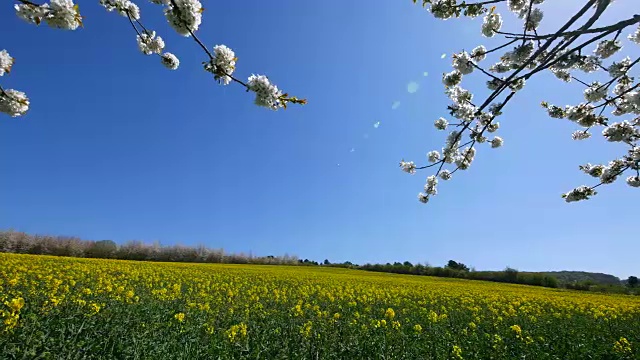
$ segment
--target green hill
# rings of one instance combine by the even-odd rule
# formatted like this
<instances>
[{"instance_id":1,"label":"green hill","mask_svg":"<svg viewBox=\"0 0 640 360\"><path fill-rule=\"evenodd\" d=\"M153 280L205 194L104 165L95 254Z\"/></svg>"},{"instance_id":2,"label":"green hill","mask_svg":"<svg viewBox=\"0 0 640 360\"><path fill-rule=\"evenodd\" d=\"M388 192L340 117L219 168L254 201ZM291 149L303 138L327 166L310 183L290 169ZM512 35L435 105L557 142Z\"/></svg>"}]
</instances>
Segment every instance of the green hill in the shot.
<instances>
[{"instance_id":1,"label":"green hill","mask_svg":"<svg viewBox=\"0 0 640 360\"><path fill-rule=\"evenodd\" d=\"M621 285L621 280L617 277L609 274L599 273L586 272L580 271L553 271L549 272L538 272L541 274L556 277L560 283L566 284L568 283L585 282L589 281L595 284L606 285Z\"/></svg>"}]
</instances>

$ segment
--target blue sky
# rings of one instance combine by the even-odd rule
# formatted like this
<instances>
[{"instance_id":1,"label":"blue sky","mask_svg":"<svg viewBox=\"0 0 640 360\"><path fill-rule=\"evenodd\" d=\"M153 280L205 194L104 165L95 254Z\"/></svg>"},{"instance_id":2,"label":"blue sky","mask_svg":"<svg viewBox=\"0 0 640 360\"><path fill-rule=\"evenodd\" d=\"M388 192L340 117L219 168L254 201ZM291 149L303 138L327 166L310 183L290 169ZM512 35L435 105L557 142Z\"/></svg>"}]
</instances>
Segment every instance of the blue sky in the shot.
<instances>
[{"instance_id":1,"label":"blue sky","mask_svg":"<svg viewBox=\"0 0 640 360\"><path fill-rule=\"evenodd\" d=\"M332 0L321 2L202 2L206 9L199 35L209 47L226 43L239 57L236 74L244 78L252 73L267 74L281 89L310 100L308 105L275 112L254 106L252 96L237 86L220 87L200 66L206 57L193 41L179 36L167 25L159 7L141 0L142 21L166 40L167 50L178 54L182 64L174 73L138 51L132 29L125 18L107 12L94 1L80 1L85 28L72 32L32 26L19 20L5 3L0 14L0 49L7 49L16 60L11 76L1 78L3 87L26 91L33 107L25 118L0 117L0 229L97 239L160 241L164 244L201 244L230 251L263 255L288 253L320 261L389 262L406 260L441 265L452 258L480 269L501 269L508 265L523 270L580 270L606 272L622 277L638 275L636 227L638 192L622 183L605 187L589 202L566 204L559 195L578 185L593 183L577 169L578 164L606 162L624 151L595 137L587 142L575 142L569 137L574 128L568 121L548 118L538 104L544 99L561 105L580 102L582 88L577 84L564 84L545 75L531 81L506 109L498 134L506 140L503 149L479 148L472 168L440 186L440 194L424 206L416 198L430 172L407 175L397 168L401 157L424 165L427 151L441 148L445 134L434 129L433 120L447 114L440 74L450 71L450 54L488 41L480 36L480 19L439 21L409 0L361 2ZM630 12L631 2L620 2L607 18L616 20ZM485 79L475 74L463 86L478 90ZM547 13L549 27L563 19ZM406 90L412 80L420 86L413 94ZM565 4L559 14L566 14L576 4ZM638 48L625 53L638 55Z\"/></svg>"}]
</instances>

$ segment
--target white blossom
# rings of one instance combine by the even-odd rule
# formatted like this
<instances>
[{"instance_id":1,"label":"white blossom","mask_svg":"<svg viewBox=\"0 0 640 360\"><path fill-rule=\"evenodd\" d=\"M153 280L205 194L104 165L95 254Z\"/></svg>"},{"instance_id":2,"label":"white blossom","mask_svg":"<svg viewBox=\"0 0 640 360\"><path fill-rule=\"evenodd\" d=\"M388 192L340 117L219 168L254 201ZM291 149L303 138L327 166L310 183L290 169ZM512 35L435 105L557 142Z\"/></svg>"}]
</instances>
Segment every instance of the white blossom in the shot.
<instances>
[{"instance_id":1,"label":"white blossom","mask_svg":"<svg viewBox=\"0 0 640 360\"><path fill-rule=\"evenodd\" d=\"M625 168L626 163L620 159L616 159L609 162L609 164L605 167L601 176L600 177L601 183L606 184L613 183L622 172Z\"/></svg>"},{"instance_id":2,"label":"white blossom","mask_svg":"<svg viewBox=\"0 0 640 360\"><path fill-rule=\"evenodd\" d=\"M519 13L526 5L528 1L526 0L508 0L508 6L510 11Z\"/></svg>"},{"instance_id":3,"label":"white blossom","mask_svg":"<svg viewBox=\"0 0 640 360\"><path fill-rule=\"evenodd\" d=\"M441 171L439 175L441 179L446 181L451 179L452 175L451 172L446 169L441 170Z\"/></svg>"},{"instance_id":4,"label":"white blossom","mask_svg":"<svg viewBox=\"0 0 640 360\"><path fill-rule=\"evenodd\" d=\"M430 151L427 155L429 162L435 163L436 162L440 160L440 154L438 151L434 150L432 151Z\"/></svg>"},{"instance_id":5,"label":"white blossom","mask_svg":"<svg viewBox=\"0 0 640 360\"><path fill-rule=\"evenodd\" d=\"M525 25L525 30L530 31L536 30L539 26L544 14L539 8L533 8L529 14L529 7L521 10L520 14L520 18L526 18Z\"/></svg>"},{"instance_id":6,"label":"white blossom","mask_svg":"<svg viewBox=\"0 0 640 360\"><path fill-rule=\"evenodd\" d=\"M38 25L44 20L50 27L68 30L74 30L82 25L81 17L78 11L78 6L74 4L72 0L51 0L50 4L46 3L42 5L24 4L18 4L14 6L16 12L19 17L28 22Z\"/></svg>"},{"instance_id":7,"label":"white blossom","mask_svg":"<svg viewBox=\"0 0 640 360\"><path fill-rule=\"evenodd\" d=\"M130 17L135 20L140 20L140 12L139 8L136 4L129 0L100 0L100 4L108 11L117 11L121 15L125 17Z\"/></svg>"},{"instance_id":8,"label":"white blossom","mask_svg":"<svg viewBox=\"0 0 640 360\"><path fill-rule=\"evenodd\" d=\"M472 73L474 69L472 60L469 54L465 51L460 53L453 56L453 68L461 73L462 75L466 75Z\"/></svg>"},{"instance_id":9,"label":"white blossom","mask_svg":"<svg viewBox=\"0 0 640 360\"><path fill-rule=\"evenodd\" d=\"M632 159L636 161L640 161L640 146L636 146L629 150L629 155L631 158Z\"/></svg>"},{"instance_id":10,"label":"white blossom","mask_svg":"<svg viewBox=\"0 0 640 360\"><path fill-rule=\"evenodd\" d=\"M624 76L628 71L632 62L630 57L627 56L619 62L614 62L609 66L608 71L609 75L613 78Z\"/></svg>"},{"instance_id":11,"label":"white blossom","mask_svg":"<svg viewBox=\"0 0 640 360\"><path fill-rule=\"evenodd\" d=\"M27 22L34 24L39 25L46 16L50 9L48 4L38 6L30 4L15 4L14 7L16 11L17 16Z\"/></svg>"},{"instance_id":12,"label":"white blossom","mask_svg":"<svg viewBox=\"0 0 640 360\"><path fill-rule=\"evenodd\" d=\"M562 195L566 202L573 202L590 199L588 198L597 194L597 192L591 188L583 185L574 189L567 193Z\"/></svg>"},{"instance_id":13,"label":"white blossom","mask_svg":"<svg viewBox=\"0 0 640 360\"><path fill-rule=\"evenodd\" d=\"M640 25L639 25L635 32L629 35L628 38L631 41L637 44L640 44Z\"/></svg>"},{"instance_id":14,"label":"white blossom","mask_svg":"<svg viewBox=\"0 0 640 360\"><path fill-rule=\"evenodd\" d=\"M43 19L50 27L68 30L75 30L82 25L81 21L81 17L78 11L78 7L74 4L72 0L51 0L49 6L50 10L47 12L47 16Z\"/></svg>"},{"instance_id":15,"label":"white blossom","mask_svg":"<svg viewBox=\"0 0 640 360\"><path fill-rule=\"evenodd\" d=\"M202 13L204 9L199 0L172 0L167 6L164 11L168 22L180 35L186 36L190 36L190 33L198 30L202 20ZM174 2L178 7L174 7Z\"/></svg>"},{"instance_id":16,"label":"white blossom","mask_svg":"<svg viewBox=\"0 0 640 360\"><path fill-rule=\"evenodd\" d=\"M586 101L591 102L597 102L605 98L607 94L607 87L600 83L601 82L595 82L591 83L589 87L584 90L584 97Z\"/></svg>"},{"instance_id":17,"label":"white blossom","mask_svg":"<svg viewBox=\"0 0 640 360\"><path fill-rule=\"evenodd\" d=\"M630 186L635 187L640 187L640 177L638 176L631 176L626 179L626 183Z\"/></svg>"},{"instance_id":18,"label":"white blossom","mask_svg":"<svg viewBox=\"0 0 640 360\"><path fill-rule=\"evenodd\" d=\"M456 103L451 105L450 108L453 116L465 122L472 122L475 117L475 113L477 112L477 108L469 103L464 103L460 104Z\"/></svg>"},{"instance_id":19,"label":"white blossom","mask_svg":"<svg viewBox=\"0 0 640 360\"><path fill-rule=\"evenodd\" d=\"M205 70L214 74L215 79L224 85L228 85L232 80L231 76L235 69L236 58L234 53L231 49L224 45L216 45L214 48L214 58L205 64Z\"/></svg>"},{"instance_id":20,"label":"white blossom","mask_svg":"<svg viewBox=\"0 0 640 360\"><path fill-rule=\"evenodd\" d=\"M483 60L486 58L486 54L487 50L483 45L480 45L476 47L471 51L471 56L474 60L478 62Z\"/></svg>"},{"instance_id":21,"label":"white blossom","mask_svg":"<svg viewBox=\"0 0 640 360\"><path fill-rule=\"evenodd\" d=\"M607 140L611 142L631 142L637 140L640 136L640 131L631 124L630 122L625 120L621 122L611 124L604 129L602 133Z\"/></svg>"},{"instance_id":22,"label":"white blossom","mask_svg":"<svg viewBox=\"0 0 640 360\"><path fill-rule=\"evenodd\" d=\"M461 82L462 78L462 73L457 70L451 71L453 72L443 74L442 83L447 87L449 87L457 85Z\"/></svg>"},{"instance_id":23,"label":"white blossom","mask_svg":"<svg viewBox=\"0 0 640 360\"><path fill-rule=\"evenodd\" d=\"M599 56L601 58L605 59L611 56L621 49L622 45L620 41L616 40L604 40L599 43L594 51L595 55Z\"/></svg>"},{"instance_id":24,"label":"white blossom","mask_svg":"<svg viewBox=\"0 0 640 360\"><path fill-rule=\"evenodd\" d=\"M590 56L586 56L577 64L577 68L584 72L588 73L592 73L600 69L601 63L601 61L599 57L592 55L588 55Z\"/></svg>"},{"instance_id":25,"label":"white blossom","mask_svg":"<svg viewBox=\"0 0 640 360\"><path fill-rule=\"evenodd\" d=\"M449 124L447 120L445 118L441 117L439 119L435 120L434 125L438 130L445 130Z\"/></svg>"},{"instance_id":26,"label":"white blossom","mask_svg":"<svg viewBox=\"0 0 640 360\"><path fill-rule=\"evenodd\" d=\"M623 95L624 101L637 108L640 107L640 92L634 91L628 91Z\"/></svg>"},{"instance_id":27,"label":"white blossom","mask_svg":"<svg viewBox=\"0 0 640 360\"><path fill-rule=\"evenodd\" d=\"M28 111L30 103L29 100L24 92L19 91L12 89L8 89L0 92L0 112L6 113L10 116L15 117L24 115Z\"/></svg>"},{"instance_id":28,"label":"white blossom","mask_svg":"<svg viewBox=\"0 0 640 360\"><path fill-rule=\"evenodd\" d=\"M161 61L163 65L172 70L176 70L178 68L179 64L180 63L178 58L173 54L168 52L165 52L165 53L161 55Z\"/></svg>"},{"instance_id":29,"label":"white blossom","mask_svg":"<svg viewBox=\"0 0 640 360\"><path fill-rule=\"evenodd\" d=\"M587 139L591 137L591 133L590 133L587 131L581 130L577 130L572 133L572 139L575 140L583 140Z\"/></svg>"},{"instance_id":30,"label":"white blossom","mask_svg":"<svg viewBox=\"0 0 640 360\"><path fill-rule=\"evenodd\" d=\"M156 54L161 54L165 46L163 39L159 36L156 37L156 33L157 32L153 31L149 33L143 33L137 36L137 40L138 46L141 52L147 55Z\"/></svg>"},{"instance_id":31,"label":"white blossom","mask_svg":"<svg viewBox=\"0 0 640 360\"><path fill-rule=\"evenodd\" d=\"M503 139L500 137L497 136L493 138L491 142L491 147L494 148L498 148L502 146L503 144Z\"/></svg>"},{"instance_id":32,"label":"white blossom","mask_svg":"<svg viewBox=\"0 0 640 360\"><path fill-rule=\"evenodd\" d=\"M501 62L494 64L489 67L489 71L496 73L505 73L511 70L511 68L509 65L502 62Z\"/></svg>"},{"instance_id":33,"label":"white blossom","mask_svg":"<svg viewBox=\"0 0 640 360\"><path fill-rule=\"evenodd\" d=\"M428 177L425 185L424 190L428 195L437 195L437 185L438 181L436 175L432 175Z\"/></svg>"},{"instance_id":34,"label":"white blossom","mask_svg":"<svg viewBox=\"0 0 640 360\"><path fill-rule=\"evenodd\" d=\"M482 26L482 32L483 36L488 37L493 37L496 33L496 32L500 30L502 25L502 19L500 14L496 13L490 13L485 16Z\"/></svg>"},{"instance_id":35,"label":"white blossom","mask_svg":"<svg viewBox=\"0 0 640 360\"><path fill-rule=\"evenodd\" d=\"M527 41L523 44L517 46L511 51L506 52L501 58L502 63L509 66L511 68L520 66L526 62L530 58L533 53L535 46L533 41Z\"/></svg>"},{"instance_id":36,"label":"white blossom","mask_svg":"<svg viewBox=\"0 0 640 360\"><path fill-rule=\"evenodd\" d=\"M561 70L551 69L552 73L559 79L565 82L571 82L571 75L569 71L565 70Z\"/></svg>"},{"instance_id":37,"label":"white blossom","mask_svg":"<svg viewBox=\"0 0 640 360\"><path fill-rule=\"evenodd\" d=\"M402 171L406 172L410 174L414 174L416 171L416 166L413 161L409 162L405 162L403 159L400 163L400 168L401 166Z\"/></svg>"},{"instance_id":38,"label":"white blossom","mask_svg":"<svg viewBox=\"0 0 640 360\"><path fill-rule=\"evenodd\" d=\"M465 170L469 168L474 159L475 155L475 148L471 147L472 148L466 147L457 157L455 160L455 164L462 170Z\"/></svg>"},{"instance_id":39,"label":"white blossom","mask_svg":"<svg viewBox=\"0 0 640 360\"><path fill-rule=\"evenodd\" d=\"M590 176L599 178L604 173L605 167L606 166L600 165L592 165L588 162L587 164L579 166L580 171L581 170Z\"/></svg>"},{"instance_id":40,"label":"white blossom","mask_svg":"<svg viewBox=\"0 0 640 360\"><path fill-rule=\"evenodd\" d=\"M0 76L2 76L6 73L10 73L12 67L14 62L14 58L12 58L6 50L2 50L1 52L0 50Z\"/></svg>"},{"instance_id":41,"label":"white blossom","mask_svg":"<svg viewBox=\"0 0 640 360\"><path fill-rule=\"evenodd\" d=\"M458 85L454 85L456 86L449 87L444 91L450 99L459 104L462 103L466 103L470 102L473 98L473 94L469 91L463 88Z\"/></svg>"},{"instance_id":42,"label":"white blossom","mask_svg":"<svg viewBox=\"0 0 640 360\"><path fill-rule=\"evenodd\" d=\"M514 80L509 84L509 88L514 91L518 91L522 89L524 86L526 82L523 77L520 77Z\"/></svg>"},{"instance_id":43,"label":"white blossom","mask_svg":"<svg viewBox=\"0 0 640 360\"><path fill-rule=\"evenodd\" d=\"M456 0L432 0L430 10L434 17L440 19L444 19L442 20L448 19L456 15Z\"/></svg>"},{"instance_id":44,"label":"white blossom","mask_svg":"<svg viewBox=\"0 0 640 360\"><path fill-rule=\"evenodd\" d=\"M281 99L282 93L275 85L271 83L267 77L263 75L251 75L248 79L248 89L256 93L255 103L256 105L266 107L275 110L283 106Z\"/></svg>"},{"instance_id":45,"label":"white blossom","mask_svg":"<svg viewBox=\"0 0 640 360\"><path fill-rule=\"evenodd\" d=\"M426 204L429 200L429 196L425 194L421 193L419 193L418 196L418 200L422 203Z\"/></svg>"},{"instance_id":46,"label":"white blossom","mask_svg":"<svg viewBox=\"0 0 640 360\"><path fill-rule=\"evenodd\" d=\"M493 122L487 126L487 131L491 133L492 133L498 130L500 125L500 123L498 122Z\"/></svg>"},{"instance_id":47,"label":"white blossom","mask_svg":"<svg viewBox=\"0 0 640 360\"><path fill-rule=\"evenodd\" d=\"M612 89L613 94L617 95L621 95L625 93L629 90L629 86L625 84L621 83L619 83L615 85L613 91Z\"/></svg>"}]
</instances>

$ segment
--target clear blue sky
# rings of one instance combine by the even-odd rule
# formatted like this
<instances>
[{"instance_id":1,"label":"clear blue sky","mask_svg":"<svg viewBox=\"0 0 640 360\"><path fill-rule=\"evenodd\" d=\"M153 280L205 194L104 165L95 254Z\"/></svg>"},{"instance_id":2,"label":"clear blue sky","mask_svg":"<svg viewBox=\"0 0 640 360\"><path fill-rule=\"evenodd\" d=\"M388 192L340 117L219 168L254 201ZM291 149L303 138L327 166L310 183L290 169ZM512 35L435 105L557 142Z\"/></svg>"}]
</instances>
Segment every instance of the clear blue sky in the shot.
<instances>
[{"instance_id":1,"label":"clear blue sky","mask_svg":"<svg viewBox=\"0 0 640 360\"><path fill-rule=\"evenodd\" d=\"M409 176L397 168L401 157L425 164L427 151L441 148L445 134L434 129L433 120L447 114L440 74L450 71L450 57L440 58L487 41L480 36L480 19L439 21L411 1L229 2L204 1L205 13L199 35L210 47L223 43L234 49L239 59L236 75L245 78L253 72L268 75L281 89L309 99L309 105L276 112L254 106L252 97L237 86L220 87L200 66L206 57L192 40L180 37L167 25L159 7L139 0L143 22L166 39L167 49L179 55L182 64L175 73L163 68L158 59L141 55L127 20L100 7L97 0L80 2L86 25L74 33L33 26L19 20L5 2L0 12L0 46L17 59L11 75L1 78L2 86L26 91L33 104L26 118L0 117L0 229L97 239L160 241L164 244L201 244L230 251L263 255L288 253L320 261L389 262L406 260L441 265L451 258L479 269L501 269L508 265L523 270L581 270L607 272L622 277L640 273L637 258L638 191L621 183L604 187L592 201L567 204L559 196L577 185L593 183L576 169L579 164L605 162L625 150L602 142L599 135L587 142L575 142L569 137L574 128L568 121L548 118L538 104L543 98L561 105L580 102L582 89L576 84L563 84L545 75L533 81L507 106L500 131L506 145L498 151L481 146L471 169L440 185L440 193L426 206L416 200L429 172ZM619 1L609 18L616 19L629 13L634 1ZM486 79L474 74L463 86L476 86ZM412 80L421 86L414 94L406 90Z\"/></svg>"}]
</instances>

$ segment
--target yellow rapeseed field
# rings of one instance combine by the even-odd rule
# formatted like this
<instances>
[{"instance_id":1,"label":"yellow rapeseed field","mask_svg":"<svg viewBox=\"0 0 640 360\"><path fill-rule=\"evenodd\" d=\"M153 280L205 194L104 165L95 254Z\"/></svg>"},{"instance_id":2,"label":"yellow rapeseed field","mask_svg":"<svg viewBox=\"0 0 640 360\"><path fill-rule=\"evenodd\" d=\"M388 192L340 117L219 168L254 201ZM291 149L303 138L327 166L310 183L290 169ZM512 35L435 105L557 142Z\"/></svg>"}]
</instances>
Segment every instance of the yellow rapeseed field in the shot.
<instances>
[{"instance_id":1,"label":"yellow rapeseed field","mask_svg":"<svg viewBox=\"0 0 640 360\"><path fill-rule=\"evenodd\" d=\"M533 287L451 279L394 275L321 267L157 263L0 254L0 359L363 359L640 359L640 301L637 297L593 294Z\"/></svg>"}]
</instances>

